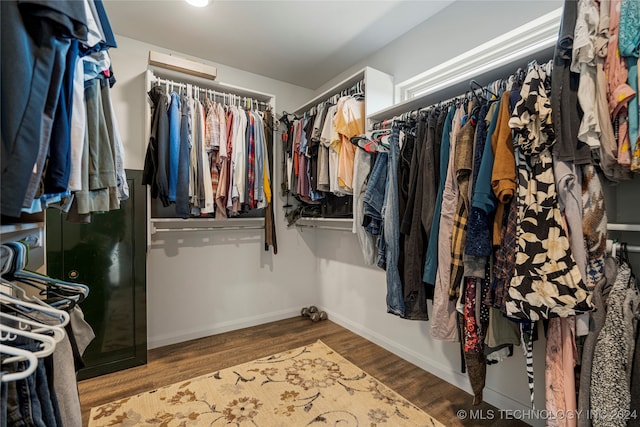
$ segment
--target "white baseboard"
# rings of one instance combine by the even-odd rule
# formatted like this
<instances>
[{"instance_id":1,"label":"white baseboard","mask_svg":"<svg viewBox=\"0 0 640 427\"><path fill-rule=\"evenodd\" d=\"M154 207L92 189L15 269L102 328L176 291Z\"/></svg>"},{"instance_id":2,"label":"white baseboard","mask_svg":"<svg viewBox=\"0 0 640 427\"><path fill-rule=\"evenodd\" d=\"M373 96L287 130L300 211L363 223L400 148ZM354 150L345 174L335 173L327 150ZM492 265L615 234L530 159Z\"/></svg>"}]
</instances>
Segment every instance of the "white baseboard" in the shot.
<instances>
[{"instance_id":1,"label":"white baseboard","mask_svg":"<svg viewBox=\"0 0 640 427\"><path fill-rule=\"evenodd\" d=\"M371 341L402 358L412 363L430 373L459 388L471 394L472 390L467 375L453 370L429 359L422 355L393 340L347 318L329 310L324 309L328 314L330 320ZM485 386L483 397L485 401L499 409L530 411L529 402L523 403L490 388Z\"/></svg>"},{"instance_id":2,"label":"white baseboard","mask_svg":"<svg viewBox=\"0 0 640 427\"><path fill-rule=\"evenodd\" d=\"M253 326L294 317L300 315L300 308L292 308L269 313L260 314L260 315L230 320L210 325L203 328L196 328L178 331L153 337L149 336L147 340L148 349L152 349L178 343L222 333Z\"/></svg>"}]
</instances>

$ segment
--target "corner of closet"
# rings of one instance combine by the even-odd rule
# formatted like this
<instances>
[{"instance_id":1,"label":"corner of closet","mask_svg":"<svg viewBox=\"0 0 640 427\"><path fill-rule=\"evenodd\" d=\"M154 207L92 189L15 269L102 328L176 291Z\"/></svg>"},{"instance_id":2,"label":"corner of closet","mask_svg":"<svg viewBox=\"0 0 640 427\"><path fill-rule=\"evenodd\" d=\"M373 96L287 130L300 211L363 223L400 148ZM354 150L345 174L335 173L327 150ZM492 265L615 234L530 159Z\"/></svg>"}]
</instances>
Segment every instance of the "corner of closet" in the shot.
<instances>
[{"instance_id":1,"label":"corner of closet","mask_svg":"<svg viewBox=\"0 0 640 427\"><path fill-rule=\"evenodd\" d=\"M353 88L358 88L364 95L364 122L366 131L369 115L394 104L394 77L379 70L366 66L301 105L292 112L295 117L302 117L327 102L342 95L358 90ZM353 231L353 217L328 217L302 216L289 225L300 230L316 230Z\"/></svg>"}]
</instances>

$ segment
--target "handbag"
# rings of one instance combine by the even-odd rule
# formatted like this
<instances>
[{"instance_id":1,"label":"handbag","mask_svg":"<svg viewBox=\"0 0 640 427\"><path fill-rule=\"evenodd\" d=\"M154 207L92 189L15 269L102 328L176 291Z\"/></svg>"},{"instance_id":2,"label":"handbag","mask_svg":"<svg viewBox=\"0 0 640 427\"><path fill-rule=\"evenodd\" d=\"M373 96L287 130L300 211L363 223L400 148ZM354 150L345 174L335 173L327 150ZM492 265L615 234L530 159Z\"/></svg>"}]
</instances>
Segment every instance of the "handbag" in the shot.
<instances>
[{"instance_id":1,"label":"handbag","mask_svg":"<svg viewBox=\"0 0 640 427\"><path fill-rule=\"evenodd\" d=\"M337 196L331 193L327 193L321 203L321 216L328 218L348 218L353 217L353 198L351 195L341 196Z\"/></svg>"}]
</instances>

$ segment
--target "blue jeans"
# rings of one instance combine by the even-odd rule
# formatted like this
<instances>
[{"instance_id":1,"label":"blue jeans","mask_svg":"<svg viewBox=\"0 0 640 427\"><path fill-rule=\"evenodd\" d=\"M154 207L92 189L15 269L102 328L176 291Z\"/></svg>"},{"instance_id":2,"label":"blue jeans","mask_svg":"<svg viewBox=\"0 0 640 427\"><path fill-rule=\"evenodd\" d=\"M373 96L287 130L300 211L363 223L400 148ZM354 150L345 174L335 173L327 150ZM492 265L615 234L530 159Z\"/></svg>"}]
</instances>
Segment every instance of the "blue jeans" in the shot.
<instances>
[{"instance_id":1,"label":"blue jeans","mask_svg":"<svg viewBox=\"0 0 640 427\"><path fill-rule=\"evenodd\" d=\"M374 165L370 173L363 198L363 202L364 206L363 211L363 225L368 233L376 236L381 234L382 230L382 212L385 200L385 191L388 167L388 154L384 152L377 153Z\"/></svg>"},{"instance_id":2,"label":"blue jeans","mask_svg":"<svg viewBox=\"0 0 640 427\"><path fill-rule=\"evenodd\" d=\"M7 372L0 371L0 427L7 427L7 412L8 390L8 384L2 381L3 375L9 373Z\"/></svg>"},{"instance_id":3,"label":"blue jeans","mask_svg":"<svg viewBox=\"0 0 640 427\"><path fill-rule=\"evenodd\" d=\"M60 413L53 389L49 387L44 359L38 359L38 366L33 374L21 380L15 381L15 393L14 398L15 404L8 409L7 418L9 425L18 426L55 427L61 425ZM20 343L16 342L11 345L30 351L37 351L39 346L31 339L17 338L24 341ZM28 362L15 362L16 369L20 371L25 370Z\"/></svg>"},{"instance_id":4,"label":"blue jeans","mask_svg":"<svg viewBox=\"0 0 640 427\"><path fill-rule=\"evenodd\" d=\"M399 130L398 126L394 125L389 140L390 145L386 188L385 193L385 204L383 209L384 237L386 261L387 295L386 299L388 312L404 317L405 313L405 308L403 296L403 289L398 267L398 262L400 247L400 232L398 198L398 165L400 149L399 144Z\"/></svg>"}]
</instances>

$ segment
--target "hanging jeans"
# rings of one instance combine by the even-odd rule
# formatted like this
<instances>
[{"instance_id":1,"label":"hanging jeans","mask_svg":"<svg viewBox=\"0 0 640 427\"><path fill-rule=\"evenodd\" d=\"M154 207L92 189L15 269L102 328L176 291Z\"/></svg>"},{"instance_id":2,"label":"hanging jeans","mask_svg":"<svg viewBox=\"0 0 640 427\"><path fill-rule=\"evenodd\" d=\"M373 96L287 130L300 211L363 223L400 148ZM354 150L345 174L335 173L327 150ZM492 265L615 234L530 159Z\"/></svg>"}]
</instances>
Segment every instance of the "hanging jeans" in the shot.
<instances>
[{"instance_id":1,"label":"hanging jeans","mask_svg":"<svg viewBox=\"0 0 640 427\"><path fill-rule=\"evenodd\" d=\"M44 359L38 359L38 365L35 372L24 379L18 380L10 387L7 396L7 419L9 425L16 426L57 427L62 425L59 409L54 391L49 385ZM32 339L17 338L25 341L18 344L15 340L11 345L30 351L37 351L39 347ZM27 369L27 362L22 361L14 363L18 372Z\"/></svg>"},{"instance_id":2,"label":"hanging jeans","mask_svg":"<svg viewBox=\"0 0 640 427\"><path fill-rule=\"evenodd\" d=\"M403 288L398 268L400 232L398 200L398 177L397 173L399 156L400 149L399 144L399 129L397 125L394 125L389 140L390 146L387 179L385 194L385 205L383 209L384 235L386 262L387 298L387 311L394 314L404 317L405 313L405 309L403 295Z\"/></svg>"},{"instance_id":3,"label":"hanging jeans","mask_svg":"<svg viewBox=\"0 0 640 427\"><path fill-rule=\"evenodd\" d=\"M2 381L2 376L9 372L0 371L0 427L7 427L7 406L8 388L8 384Z\"/></svg>"},{"instance_id":4,"label":"hanging jeans","mask_svg":"<svg viewBox=\"0 0 640 427\"><path fill-rule=\"evenodd\" d=\"M373 168L369 176L365 191L363 197L363 220L362 225L369 234L376 236L381 235L383 224L382 212L385 199L385 191L388 167L388 155L385 151L377 153ZM378 262L378 266L382 266Z\"/></svg>"}]
</instances>

